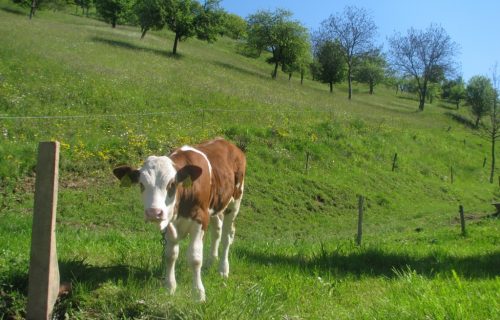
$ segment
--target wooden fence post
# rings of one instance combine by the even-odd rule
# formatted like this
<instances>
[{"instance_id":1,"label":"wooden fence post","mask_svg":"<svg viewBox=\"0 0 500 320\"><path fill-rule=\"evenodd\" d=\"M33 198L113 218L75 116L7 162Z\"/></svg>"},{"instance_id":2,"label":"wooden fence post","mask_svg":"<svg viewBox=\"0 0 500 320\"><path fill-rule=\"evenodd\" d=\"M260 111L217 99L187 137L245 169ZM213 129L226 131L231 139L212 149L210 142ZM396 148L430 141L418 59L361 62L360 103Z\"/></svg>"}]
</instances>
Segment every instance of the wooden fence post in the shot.
<instances>
[{"instance_id":1,"label":"wooden fence post","mask_svg":"<svg viewBox=\"0 0 500 320\"><path fill-rule=\"evenodd\" d=\"M397 158L398 154L396 152L393 159L392 170L393 171L395 171L396 166L397 162Z\"/></svg>"},{"instance_id":2,"label":"wooden fence post","mask_svg":"<svg viewBox=\"0 0 500 320\"><path fill-rule=\"evenodd\" d=\"M59 271L57 257L55 231L58 187L59 142L41 142L39 146L36 172L35 195L30 258L27 315L27 319L49 319L58 295L60 282Z\"/></svg>"},{"instance_id":3,"label":"wooden fence post","mask_svg":"<svg viewBox=\"0 0 500 320\"><path fill-rule=\"evenodd\" d=\"M357 237L356 241L357 245L361 245L362 237L362 233L363 213L363 209L364 197L360 195L358 197L358 228Z\"/></svg>"},{"instance_id":4,"label":"wooden fence post","mask_svg":"<svg viewBox=\"0 0 500 320\"><path fill-rule=\"evenodd\" d=\"M308 152L306 152L306 160L305 169L307 175L309 170L309 169L310 153Z\"/></svg>"},{"instance_id":5,"label":"wooden fence post","mask_svg":"<svg viewBox=\"0 0 500 320\"><path fill-rule=\"evenodd\" d=\"M459 205L460 220L461 224L461 232L464 237L466 235L465 220L464 213L464 209L462 205Z\"/></svg>"}]
</instances>

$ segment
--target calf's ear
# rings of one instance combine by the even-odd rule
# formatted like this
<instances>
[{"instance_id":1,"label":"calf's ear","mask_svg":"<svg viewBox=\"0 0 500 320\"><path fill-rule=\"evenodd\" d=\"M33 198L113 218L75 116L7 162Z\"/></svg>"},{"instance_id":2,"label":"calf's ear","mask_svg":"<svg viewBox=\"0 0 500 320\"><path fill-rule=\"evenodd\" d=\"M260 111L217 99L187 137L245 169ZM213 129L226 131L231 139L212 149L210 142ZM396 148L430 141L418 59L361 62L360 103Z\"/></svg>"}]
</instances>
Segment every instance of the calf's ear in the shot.
<instances>
[{"instance_id":1,"label":"calf's ear","mask_svg":"<svg viewBox=\"0 0 500 320\"><path fill-rule=\"evenodd\" d=\"M176 178L176 182L177 184L181 184L181 182L184 187L190 187L193 181L194 181L201 175L202 171L200 167L192 165L187 165L177 171Z\"/></svg>"},{"instance_id":2,"label":"calf's ear","mask_svg":"<svg viewBox=\"0 0 500 320\"><path fill-rule=\"evenodd\" d=\"M113 169L113 173L121 182L121 186L129 186L134 183L139 183L140 171L132 167L128 166L120 166Z\"/></svg>"}]
</instances>

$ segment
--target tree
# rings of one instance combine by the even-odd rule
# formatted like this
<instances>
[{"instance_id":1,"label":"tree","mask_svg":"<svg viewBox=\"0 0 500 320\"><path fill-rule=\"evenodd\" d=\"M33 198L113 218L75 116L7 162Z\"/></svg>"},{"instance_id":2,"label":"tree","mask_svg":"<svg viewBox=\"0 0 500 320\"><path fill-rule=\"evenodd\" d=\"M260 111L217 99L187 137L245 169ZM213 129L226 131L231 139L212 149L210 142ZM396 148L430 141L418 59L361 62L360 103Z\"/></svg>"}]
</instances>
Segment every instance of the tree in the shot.
<instances>
[{"instance_id":1,"label":"tree","mask_svg":"<svg viewBox=\"0 0 500 320\"><path fill-rule=\"evenodd\" d=\"M133 8L137 16L139 24L141 28L141 39L143 39L147 32L151 29L159 29L163 28L163 22L161 0L137 0Z\"/></svg>"},{"instance_id":2,"label":"tree","mask_svg":"<svg viewBox=\"0 0 500 320\"><path fill-rule=\"evenodd\" d=\"M223 27L224 11L220 8L220 4L221 0L205 0L204 4L200 6L196 6L197 10L195 16L195 32L198 39L207 41L208 43L216 41L217 37L221 32Z\"/></svg>"},{"instance_id":3,"label":"tree","mask_svg":"<svg viewBox=\"0 0 500 320\"><path fill-rule=\"evenodd\" d=\"M460 81L459 81L452 86L450 90L449 99L455 103L457 109L459 109L460 101L466 98L466 92L465 85L462 79L460 77Z\"/></svg>"},{"instance_id":4,"label":"tree","mask_svg":"<svg viewBox=\"0 0 500 320\"><path fill-rule=\"evenodd\" d=\"M175 56L177 53L178 42L182 41L195 35L195 22L196 6L199 3L189 0L162 0L162 9L164 10L163 21L166 26L175 34L174 39L174 43L172 52Z\"/></svg>"},{"instance_id":5,"label":"tree","mask_svg":"<svg viewBox=\"0 0 500 320\"><path fill-rule=\"evenodd\" d=\"M104 20L106 22L111 24L112 28L115 28L119 20L124 17L129 9L130 5L129 0L95 0L96 9L98 13Z\"/></svg>"},{"instance_id":6,"label":"tree","mask_svg":"<svg viewBox=\"0 0 500 320\"><path fill-rule=\"evenodd\" d=\"M493 98L492 109L490 113L490 127L485 127L485 132L490 140L491 144L491 158L490 183L493 183L495 170L496 159L495 154L495 150L496 142L500 137L500 121L499 98L500 92L499 87L497 69L497 65L495 64L492 75L493 93Z\"/></svg>"},{"instance_id":7,"label":"tree","mask_svg":"<svg viewBox=\"0 0 500 320\"><path fill-rule=\"evenodd\" d=\"M357 64L356 68L354 70L354 79L359 82L369 84L369 94L374 94L374 87L385 79L386 67L386 61L379 48L373 51L362 56Z\"/></svg>"},{"instance_id":8,"label":"tree","mask_svg":"<svg viewBox=\"0 0 500 320\"><path fill-rule=\"evenodd\" d=\"M321 26L320 33L324 40L329 40L338 43L347 65L348 97L350 100L352 96L352 80L353 72L357 59L355 59L371 51L374 47L373 40L376 34L377 28L370 14L365 9L352 6L347 6L342 13L337 13L336 15L332 15L327 19L322 22Z\"/></svg>"},{"instance_id":9,"label":"tree","mask_svg":"<svg viewBox=\"0 0 500 320\"><path fill-rule=\"evenodd\" d=\"M475 76L470 79L466 89L466 100L470 105L472 114L476 117L475 126L477 128L479 127L479 123L482 117L486 115L491 111L494 98L495 92L491 83L490 79L484 76Z\"/></svg>"},{"instance_id":10,"label":"tree","mask_svg":"<svg viewBox=\"0 0 500 320\"><path fill-rule=\"evenodd\" d=\"M451 39L443 28L433 24L424 31L416 30L412 28L408 30L406 36L396 33L393 37L389 39L391 62L394 68L406 75L413 77L416 81L418 87L419 103L419 110L423 112L429 83L440 77L442 74L453 73L454 69L454 63L453 59L458 50L458 46Z\"/></svg>"},{"instance_id":11,"label":"tree","mask_svg":"<svg viewBox=\"0 0 500 320\"><path fill-rule=\"evenodd\" d=\"M261 11L249 16L247 20L248 24L248 46L256 50L259 55L264 51L270 51L272 55L266 62L274 65L274 69L272 73L272 78L276 79L279 66L285 67L287 65L292 65L295 61L299 57L303 47L309 40L307 30L299 22L291 20L292 12L282 9L278 9L273 12L269 11Z\"/></svg>"},{"instance_id":12,"label":"tree","mask_svg":"<svg viewBox=\"0 0 500 320\"><path fill-rule=\"evenodd\" d=\"M329 84L331 94L333 91L333 84L340 82L345 79L346 62L342 47L338 42L328 41L322 41L315 45L315 59L317 62L319 67L315 78L321 81L321 82Z\"/></svg>"},{"instance_id":13,"label":"tree","mask_svg":"<svg viewBox=\"0 0 500 320\"><path fill-rule=\"evenodd\" d=\"M224 13L222 20L222 28L220 32L222 36L227 36L231 38L236 40L243 39L246 35L247 24L245 20L239 16L235 14L228 13Z\"/></svg>"}]
</instances>

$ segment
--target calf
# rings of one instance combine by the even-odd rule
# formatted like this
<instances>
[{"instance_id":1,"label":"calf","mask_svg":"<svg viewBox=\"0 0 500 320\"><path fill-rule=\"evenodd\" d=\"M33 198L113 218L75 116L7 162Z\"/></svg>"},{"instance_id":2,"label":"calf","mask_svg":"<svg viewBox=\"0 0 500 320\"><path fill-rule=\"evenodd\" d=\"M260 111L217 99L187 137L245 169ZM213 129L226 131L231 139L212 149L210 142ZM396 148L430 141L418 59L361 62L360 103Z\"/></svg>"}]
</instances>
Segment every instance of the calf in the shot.
<instances>
[{"instance_id":1,"label":"calf","mask_svg":"<svg viewBox=\"0 0 500 320\"><path fill-rule=\"evenodd\" d=\"M193 290L198 300L205 301L205 291L201 279L201 272L203 253L203 237L210 223L212 237L209 264L218 259L218 247L222 240L222 255L218 271L226 279L229 273L228 253L235 234L234 221L238 213L243 195L246 159L242 151L234 145L222 139L216 139L193 147L184 146L174 151L168 156L151 156L146 159L142 167L138 169L127 166L120 166L113 170L114 175L123 182L139 183L144 205L144 216L147 221L158 222L166 241L165 252L167 259L166 285L172 295L176 290L175 265L179 251L178 242L189 234L190 242L188 253L188 261L193 271Z\"/></svg>"}]
</instances>

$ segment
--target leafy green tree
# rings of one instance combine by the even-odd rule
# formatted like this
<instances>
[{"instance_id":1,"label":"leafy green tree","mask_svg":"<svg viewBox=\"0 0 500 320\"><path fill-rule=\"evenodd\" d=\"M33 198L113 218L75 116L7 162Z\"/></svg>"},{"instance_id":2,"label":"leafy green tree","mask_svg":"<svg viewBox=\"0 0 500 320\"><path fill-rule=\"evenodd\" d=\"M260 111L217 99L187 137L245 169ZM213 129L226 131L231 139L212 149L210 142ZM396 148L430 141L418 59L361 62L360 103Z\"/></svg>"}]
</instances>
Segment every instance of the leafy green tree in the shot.
<instances>
[{"instance_id":1,"label":"leafy green tree","mask_svg":"<svg viewBox=\"0 0 500 320\"><path fill-rule=\"evenodd\" d=\"M495 95L495 91L491 83L490 79L484 76L475 76L470 79L466 89L466 99L468 104L470 104L472 113L476 118L475 125L477 129L479 127L479 123L482 117L488 114L491 110Z\"/></svg>"},{"instance_id":2,"label":"leafy green tree","mask_svg":"<svg viewBox=\"0 0 500 320\"><path fill-rule=\"evenodd\" d=\"M460 102L466 98L466 90L465 85L462 79L460 79L460 81L453 85L450 89L449 99L455 103L457 109L459 109Z\"/></svg>"},{"instance_id":3,"label":"leafy green tree","mask_svg":"<svg viewBox=\"0 0 500 320\"><path fill-rule=\"evenodd\" d=\"M433 83L429 83L427 91L427 99L430 104L432 104L435 98L441 95L442 94L441 87L439 83L431 82Z\"/></svg>"},{"instance_id":4,"label":"leafy green tree","mask_svg":"<svg viewBox=\"0 0 500 320\"><path fill-rule=\"evenodd\" d=\"M79 8L77 7L81 8L82 12L82 14L85 14L88 18L89 12L89 10L92 6L94 2L94 0L74 0L74 2L76 6L76 10Z\"/></svg>"},{"instance_id":5,"label":"leafy green tree","mask_svg":"<svg viewBox=\"0 0 500 320\"><path fill-rule=\"evenodd\" d=\"M333 91L333 84L341 82L345 79L346 65L345 57L343 54L341 45L339 43L331 41L322 41L315 45L315 59L317 62L319 67L317 71L316 79L320 80L321 82L329 84L331 94Z\"/></svg>"},{"instance_id":6,"label":"leafy green tree","mask_svg":"<svg viewBox=\"0 0 500 320\"><path fill-rule=\"evenodd\" d=\"M175 33L172 53L176 56L177 52L178 42L182 41L195 35L195 17L199 4L197 2L190 0L163 0L162 9L164 10L163 21L167 28Z\"/></svg>"},{"instance_id":7,"label":"leafy green tree","mask_svg":"<svg viewBox=\"0 0 500 320\"><path fill-rule=\"evenodd\" d=\"M418 88L419 102L419 110L423 111L424 109L427 93L429 83L435 82L445 74L454 72L454 63L453 59L458 51L458 46L451 39L443 28L435 25L432 25L424 31L416 30L412 28L408 30L406 35L402 35L398 33L389 39L391 63L396 70L407 76L412 76L415 80Z\"/></svg>"},{"instance_id":8,"label":"leafy green tree","mask_svg":"<svg viewBox=\"0 0 500 320\"><path fill-rule=\"evenodd\" d=\"M311 48L309 40L302 38L298 37L291 41L297 41L288 46L288 50L286 51L282 66L282 71L289 73L289 80L290 80L294 72L299 72L301 77L301 84L303 84L303 80L308 66L312 60L311 53Z\"/></svg>"},{"instance_id":9,"label":"leafy green tree","mask_svg":"<svg viewBox=\"0 0 500 320\"><path fill-rule=\"evenodd\" d=\"M282 9L278 9L273 12L269 11L260 11L248 17L248 36L247 45L256 50L259 55L264 51L270 51L272 55L266 62L274 65L274 69L272 73L272 78L276 79L279 65L286 69L286 65L291 65L298 59L303 48L308 41L308 36L307 29L302 26L299 22L291 20L292 12Z\"/></svg>"},{"instance_id":10,"label":"leafy green tree","mask_svg":"<svg viewBox=\"0 0 500 320\"><path fill-rule=\"evenodd\" d=\"M96 10L99 15L104 19L104 21L111 24L112 28L115 28L119 20L126 16L127 12L130 8L131 2L128 0L95 0Z\"/></svg>"},{"instance_id":11,"label":"leafy green tree","mask_svg":"<svg viewBox=\"0 0 500 320\"><path fill-rule=\"evenodd\" d=\"M143 39L147 32L151 29L159 29L163 28L164 24L163 22L161 0L137 0L133 8L137 16L138 21L141 28L141 39Z\"/></svg>"},{"instance_id":12,"label":"leafy green tree","mask_svg":"<svg viewBox=\"0 0 500 320\"><path fill-rule=\"evenodd\" d=\"M320 33L324 40L334 41L338 43L341 49L347 66L348 94L348 98L352 99L352 82L353 72L358 58L373 50L374 45L373 41L377 32L377 28L370 14L365 9L352 6L347 6L342 13L338 13L323 21L321 25Z\"/></svg>"},{"instance_id":13,"label":"leafy green tree","mask_svg":"<svg viewBox=\"0 0 500 320\"><path fill-rule=\"evenodd\" d=\"M195 18L195 32L198 39L207 41L208 42L212 42L216 41L217 37L221 32L223 28L224 11L221 9L220 4L221 0L206 0L203 5L197 7Z\"/></svg>"},{"instance_id":14,"label":"leafy green tree","mask_svg":"<svg viewBox=\"0 0 500 320\"><path fill-rule=\"evenodd\" d=\"M222 27L219 33L223 36L227 36L231 38L236 40L243 39L246 35L247 24L245 20L241 17L235 14L228 13L224 13L222 19Z\"/></svg>"},{"instance_id":15,"label":"leafy green tree","mask_svg":"<svg viewBox=\"0 0 500 320\"><path fill-rule=\"evenodd\" d=\"M383 81L385 77L387 63L379 48L361 57L354 70L354 79L359 82L369 84L369 93L372 94L374 93L374 87Z\"/></svg>"}]
</instances>

